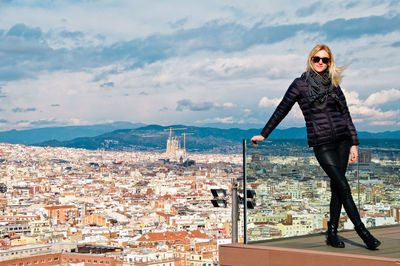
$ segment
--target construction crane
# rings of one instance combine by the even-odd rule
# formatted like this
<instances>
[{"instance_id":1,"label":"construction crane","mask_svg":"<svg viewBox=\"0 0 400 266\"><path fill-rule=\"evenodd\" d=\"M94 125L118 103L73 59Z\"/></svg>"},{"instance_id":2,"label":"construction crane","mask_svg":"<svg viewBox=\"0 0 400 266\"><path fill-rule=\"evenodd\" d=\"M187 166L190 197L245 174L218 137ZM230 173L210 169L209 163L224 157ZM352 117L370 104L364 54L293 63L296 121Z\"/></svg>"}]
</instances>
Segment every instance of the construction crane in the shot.
<instances>
[{"instance_id":1,"label":"construction crane","mask_svg":"<svg viewBox=\"0 0 400 266\"><path fill-rule=\"evenodd\" d=\"M174 128L170 127L169 130L170 131L169 135L169 139L173 138L172 137L172 131L175 130L185 130L188 128ZM165 131L169 129L164 129Z\"/></svg>"},{"instance_id":2,"label":"construction crane","mask_svg":"<svg viewBox=\"0 0 400 266\"><path fill-rule=\"evenodd\" d=\"M186 155L186 135L190 135L195 133L188 133L184 132L184 133L181 134L184 136L184 149L183 149Z\"/></svg>"}]
</instances>

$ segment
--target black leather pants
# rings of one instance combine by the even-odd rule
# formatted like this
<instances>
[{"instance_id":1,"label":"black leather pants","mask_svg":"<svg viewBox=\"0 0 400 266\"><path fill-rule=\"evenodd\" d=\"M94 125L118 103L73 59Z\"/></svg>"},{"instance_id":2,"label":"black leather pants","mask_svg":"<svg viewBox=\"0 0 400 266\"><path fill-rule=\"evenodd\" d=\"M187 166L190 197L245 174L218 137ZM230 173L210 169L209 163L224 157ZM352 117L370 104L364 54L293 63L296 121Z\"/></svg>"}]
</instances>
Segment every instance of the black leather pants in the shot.
<instances>
[{"instance_id":1,"label":"black leather pants","mask_svg":"<svg viewBox=\"0 0 400 266\"><path fill-rule=\"evenodd\" d=\"M349 218L355 226L359 226L362 224L359 213L352 196L350 187L346 178L345 175L349 157L350 145L347 140L337 143L332 143L314 147L314 153L320 165L327 175L329 175L331 186L330 217L330 222L337 227L339 221L341 208L343 206Z\"/></svg>"}]
</instances>

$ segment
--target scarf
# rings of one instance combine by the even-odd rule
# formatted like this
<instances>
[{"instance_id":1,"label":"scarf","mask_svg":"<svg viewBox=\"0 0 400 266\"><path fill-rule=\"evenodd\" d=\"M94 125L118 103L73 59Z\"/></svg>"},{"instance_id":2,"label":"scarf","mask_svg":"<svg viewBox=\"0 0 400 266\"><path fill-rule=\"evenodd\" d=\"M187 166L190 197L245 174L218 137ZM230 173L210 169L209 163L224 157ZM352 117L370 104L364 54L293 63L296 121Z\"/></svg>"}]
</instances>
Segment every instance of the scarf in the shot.
<instances>
[{"instance_id":1,"label":"scarf","mask_svg":"<svg viewBox=\"0 0 400 266\"><path fill-rule=\"evenodd\" d=\"M324 109L327 104L328 96L330 96L335 100L340 111L342 111L343 105L336 93L335 88L333 84L329 75L329 71L326 71L321 75L312 70L306 73L307 77L306 79L308 83L309 87L309 96L315 107L319 109Z\"/></svg>"}]
</instances>

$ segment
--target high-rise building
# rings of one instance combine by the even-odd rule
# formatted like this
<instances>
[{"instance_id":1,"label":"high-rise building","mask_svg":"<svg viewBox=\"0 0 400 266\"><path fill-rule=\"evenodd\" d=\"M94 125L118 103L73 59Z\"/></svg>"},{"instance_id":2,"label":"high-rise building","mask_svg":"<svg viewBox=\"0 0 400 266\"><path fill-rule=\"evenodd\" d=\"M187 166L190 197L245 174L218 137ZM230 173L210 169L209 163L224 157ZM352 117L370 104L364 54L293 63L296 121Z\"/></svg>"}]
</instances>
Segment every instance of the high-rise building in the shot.
<instances>
[{"instance_id":1,"label":"high-rise building","mask_svg":"<svg viewBox=\"0 0 400 266\"><path fill-rule=\"evenodd\" d=\"M360 151L359 154L359 163L370 163L371 161L371 151Z\"/></svg>"}]
</instances>

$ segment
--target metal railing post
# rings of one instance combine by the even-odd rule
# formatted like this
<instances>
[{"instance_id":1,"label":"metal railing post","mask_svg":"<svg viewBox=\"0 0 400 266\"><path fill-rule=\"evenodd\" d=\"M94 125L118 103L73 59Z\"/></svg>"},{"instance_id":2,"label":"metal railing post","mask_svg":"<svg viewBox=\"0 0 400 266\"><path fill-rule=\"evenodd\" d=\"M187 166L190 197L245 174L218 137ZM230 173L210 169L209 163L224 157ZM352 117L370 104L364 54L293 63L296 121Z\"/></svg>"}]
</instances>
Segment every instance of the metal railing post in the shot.
<instances>
[{"instance_id":1,"label":"metal railing post","mask_svg":"<svg viewBox=\"0 0 400 266\"><path fill-rule=\"evenodd\" d=\"M238 185L236 180L234 178L231 179L232 185L232 194L231 192L232 198L232 224L231 229L232 227L232 234L231 232L232 238L232 243L238 243L238 228L239 212L238 193Z\"/></svg>"}]
</instances>

